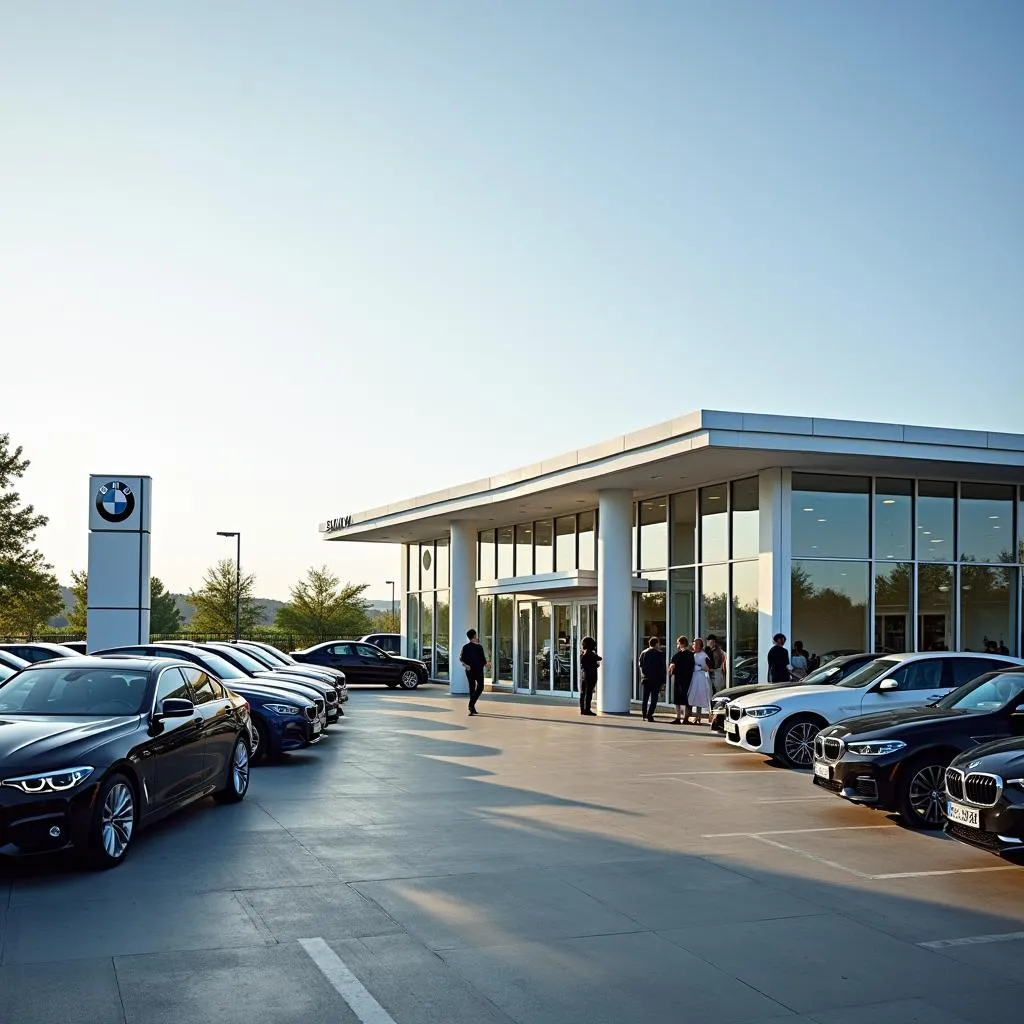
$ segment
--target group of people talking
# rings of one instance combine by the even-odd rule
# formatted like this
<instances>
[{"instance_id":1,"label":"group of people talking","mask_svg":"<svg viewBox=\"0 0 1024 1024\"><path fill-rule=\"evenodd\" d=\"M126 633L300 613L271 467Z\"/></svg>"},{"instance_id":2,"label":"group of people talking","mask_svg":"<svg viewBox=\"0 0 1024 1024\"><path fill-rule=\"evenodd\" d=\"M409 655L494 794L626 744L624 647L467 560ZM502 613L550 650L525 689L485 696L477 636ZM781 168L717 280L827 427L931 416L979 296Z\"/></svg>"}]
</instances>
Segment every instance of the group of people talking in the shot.
<instances>
[{"instance_id":1,"label":"group of people talking","mask_svg":"<svg viewBox=\"0 0 1024 1024\"><path fill-rule=\"evenodd\" d=\"M660 696L670 677L672 682L672 700L676 709L676 715L671 724L702 724L702 716L709 716L713 694L726 687L726 655L715 635L710 634L706 642L701 638L696 638L691 642L686 636L679 636L676 641L676 650L669 660L658 636L651 637L648 646L638 657L642 688L642 718L652 723Z\"/></svg>"}]
</instances>

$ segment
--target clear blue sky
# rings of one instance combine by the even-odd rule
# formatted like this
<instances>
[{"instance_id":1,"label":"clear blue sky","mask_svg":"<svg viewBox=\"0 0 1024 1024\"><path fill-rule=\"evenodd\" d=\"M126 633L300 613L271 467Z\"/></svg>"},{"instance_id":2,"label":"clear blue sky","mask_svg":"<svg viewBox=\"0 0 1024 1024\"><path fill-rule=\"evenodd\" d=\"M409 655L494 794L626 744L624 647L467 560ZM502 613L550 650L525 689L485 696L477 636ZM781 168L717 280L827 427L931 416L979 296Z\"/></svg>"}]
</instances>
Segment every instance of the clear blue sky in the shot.
<instances>
[{"instance_id":1,"label":"clear blue sky","mask_svg":"<svg viewBox=\"0 0 1024 1024\"><path fill-rule=\"evenodd\" d=\"M1024 358L1024 4L1016 1L589 0L92 3L6 2L0 10L0 335L4 370L0 424L34 461L22 492L53 519L39 540L63 579L86 562L87 474L148 472L155 478L154 569L175 590L196 584L205 565L232 552L215 530L242 529L245 561L263 595L280 597L307 566L322 561L386 597L398 549L321 544L317 521L498 471L705 406L1021 431Z\"/></svg>"}]
</instances>

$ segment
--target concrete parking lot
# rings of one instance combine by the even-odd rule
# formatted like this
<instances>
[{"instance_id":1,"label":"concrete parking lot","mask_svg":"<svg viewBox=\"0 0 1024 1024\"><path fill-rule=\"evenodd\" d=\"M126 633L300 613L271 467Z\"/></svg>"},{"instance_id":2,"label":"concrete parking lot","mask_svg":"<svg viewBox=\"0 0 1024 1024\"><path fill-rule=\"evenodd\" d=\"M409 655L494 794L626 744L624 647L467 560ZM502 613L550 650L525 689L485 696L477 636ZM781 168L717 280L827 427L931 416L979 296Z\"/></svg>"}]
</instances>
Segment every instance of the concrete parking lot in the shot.
<instances>
[{"instance_id":1,"label":"concrete parking lot","mask_svg":"<svg viewBox=\"0 0 1024 1024\"><path fill-rule=\"evenodd\" d=\"M207 801L141 835L125 866L100 875L75 870L61 859L0 863L0 1022L294 1024L557 1024L817 1022L821 1024L986 1024L1019 1019L1024 1005L1024 871L814 790L807 774L785 772L729 749L705 730L630 719L582 719L571 707L487 694L476 719L438 687L412 692L354 692L347 718L316 748L256 771L244 804L220 808Z\"/></svg>"}]
</instances>

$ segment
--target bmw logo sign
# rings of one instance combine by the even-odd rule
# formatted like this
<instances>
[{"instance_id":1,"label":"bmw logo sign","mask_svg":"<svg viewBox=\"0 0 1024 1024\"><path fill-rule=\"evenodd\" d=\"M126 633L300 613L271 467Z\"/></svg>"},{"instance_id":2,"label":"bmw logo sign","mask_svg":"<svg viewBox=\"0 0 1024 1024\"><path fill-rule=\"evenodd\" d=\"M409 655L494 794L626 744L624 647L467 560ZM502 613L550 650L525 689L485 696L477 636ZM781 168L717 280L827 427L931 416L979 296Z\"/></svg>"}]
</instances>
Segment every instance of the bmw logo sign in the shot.
<instances>
[{"instance_id":1,"label":"bmw logo sign","mask_svg":"<svg viewBox=\"0 0 1024 1024\"><path fill-rule=\"evenodd\" d=\"M122 523L131 516L135 509L135 495L123 481L111 481L100 487L97 493L95 503L97 511L102 518L108 522L115 523Z\"/></svg>"}]
</instances>

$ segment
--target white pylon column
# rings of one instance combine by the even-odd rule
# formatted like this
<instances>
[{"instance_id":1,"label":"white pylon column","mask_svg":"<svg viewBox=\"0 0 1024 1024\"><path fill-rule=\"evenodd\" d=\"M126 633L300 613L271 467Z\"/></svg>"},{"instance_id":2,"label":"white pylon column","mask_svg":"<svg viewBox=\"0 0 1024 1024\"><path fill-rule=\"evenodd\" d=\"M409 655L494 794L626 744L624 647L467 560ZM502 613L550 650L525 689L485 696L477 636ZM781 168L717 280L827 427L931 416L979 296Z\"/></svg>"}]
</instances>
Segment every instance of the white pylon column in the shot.
<instances>
[{"instance_id":1,"label":"white pylon column","mask_svg":"<svg viewBox=\"0 0 1024 1024\"><path fill-rule=\"evenodd\" d=\"M597 694L598 710L604 714L629 714L633 669L632 555L633 496L630 490L616 489L599 491L598 544L598 651L603 657Z\"/></svg>"},{"instance_id":2,"label":"white pylon column","mask_svg":"<svg viewBox=\"0 0 1024 1024\"><path fill-rule=\"evenodd\" d=\"M466 641L466 630L477 627L478 612L476 588L476 528L474 522L452 521L450 525L450 543L449 672L450 694L463 696L469 692L467 676L458 661L457 655Z\"/></svg>"}]
</instances>

